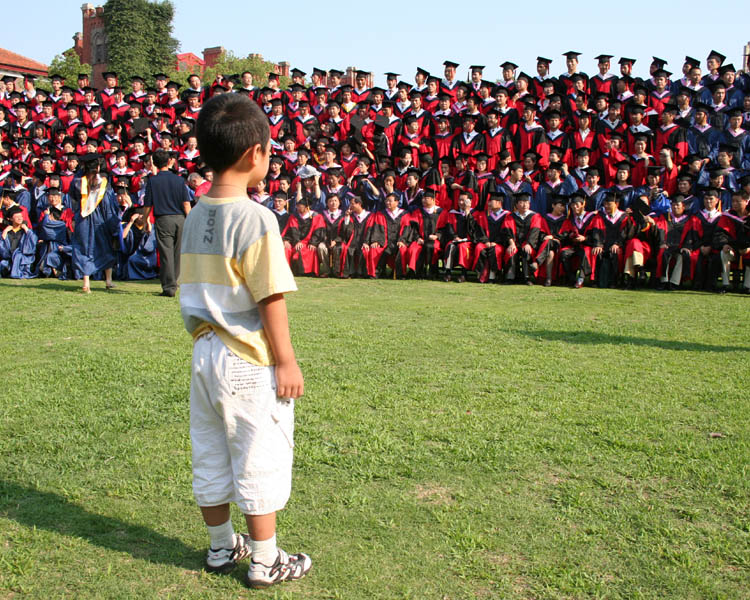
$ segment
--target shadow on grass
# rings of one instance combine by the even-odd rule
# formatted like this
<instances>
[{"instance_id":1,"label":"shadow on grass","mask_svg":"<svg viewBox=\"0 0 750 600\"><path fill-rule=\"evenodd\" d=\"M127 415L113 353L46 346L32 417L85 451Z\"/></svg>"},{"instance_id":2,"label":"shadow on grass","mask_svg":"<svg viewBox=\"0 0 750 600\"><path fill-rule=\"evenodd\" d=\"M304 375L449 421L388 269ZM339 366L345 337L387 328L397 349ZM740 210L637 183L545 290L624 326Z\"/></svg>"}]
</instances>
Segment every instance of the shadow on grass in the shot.
<instances>
[{"instance_id":1,"label":"shadow on grass","mask_svg":"<svg viewBox=\"0 0 750 600\"><path fill-rule=\"evenodd\" d=\"M623 335L615 335L597 332L572 330L568 331L544 330L515 330L518 334L533 338L541 338L548 341L557 341L580 345L606 345L604 344L647 346L667 350L701 352L750 352L750 347L723 345L715 345L696 342L687 342Z\"/></svg>"},{"instance_id":2,"label":"shadow on grass","mask_svg":"<svg viewBox=\"0 0 750 600\"><path fill-rule=\"evenodd\" d=\"M35 490L10 481L0 480L0 515L25 526L49 531L57 534L81 538L96 546L110 550L127 553L137 559L192 570L202 569L203 564L203 552L187 546L181 540L160 534L145 526L90 512L54 493Z\"/></svg>"},{"instance_id":3,"label":"shadow on grass","mask_svg":"<svg viewBox=\"0 0 750 600\"><path fill-rule=\"evenodd\" d=\"M19 287L36 290L61 291L71 292L81 294L82 280L65 280L69 283L64 283L53 279L47 280L34 279L30 280L0 280L0 285ZM158 278L148 280L139 280L115 281L116 287L112 290L107 290L104 286L103 280L91 280L91 292L108 292L121 293L135 290L125 290L120 287L125 284L129 286L142 286L148 289L136 290L138 293L151 292L159 282ZM33 283L21 283L22 281L35 282ZM42 283L36 283L41 281L45 281Z\"/></svg>"}]
</instances>

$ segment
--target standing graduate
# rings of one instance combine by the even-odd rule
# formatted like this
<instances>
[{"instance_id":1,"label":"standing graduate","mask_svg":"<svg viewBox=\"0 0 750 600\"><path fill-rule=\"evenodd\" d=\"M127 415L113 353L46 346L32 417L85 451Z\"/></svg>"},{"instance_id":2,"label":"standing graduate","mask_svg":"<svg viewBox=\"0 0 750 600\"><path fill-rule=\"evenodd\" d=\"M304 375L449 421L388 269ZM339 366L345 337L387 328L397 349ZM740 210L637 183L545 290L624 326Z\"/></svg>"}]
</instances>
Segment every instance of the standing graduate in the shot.
<instances>
[{"instance_id":1,"label":"standing graduate","mask_svg":"<svg viewBox=\"0 0 750 600\"><path fill-rule=\"evenodd\" d=\"M291 266L296 275L319 275L318 252L318 245L325 240L326 230L325 222L320 214L311 210L306 197L297 199L295 214L290 216L288 226L293 248L291 259Z\"/></svg>"},{"instance_id":2,"label":"standing graduate","mask_svg":"<svg viewBox=\"0 0 750 600\"><path fill-rule=\"evenodd\" d=\"M716 271L714 266L718 256L718 250L714 249L713 243L715 229L722 214L719 208L720 197L718 189L710 188L703 193L703 209L692 216L687 226L688 230L685 243L691 250L690 257L691 261L690 276L693 281L693 289L703 289L709 291L714 288Z\"/></svg>"},{"instance_id":3,"label":"standing graduate","mask_svg":"<svg viewBox=\"0 0 750 600\"><path fill-rule=\"evenodd\" d=\"M440 216L438 226L441 236L441 244L444 248L444 281L451 281L452 275L451 271L457 265L460 269L460 274L456 280L463 283L466 279L467 271L472 270L476 262L477 249L482 250L484 246L476 243L484 236L472 213L472 196L467 192L461 192L458 198L458 210L443 211Z\"/></svg>"},{"instance_id":4,"label":"standing graduate","mask_svg":"<svg viewBox=\"0 0 750 600\"><path fill-rule=\"evenodd\" d=\"M367 269L367 258L369 254L372 219L371 213L364 208L364 197L355 195L350 200L350 207L340 225L340 235L342 239L341 266L341 278L360 277L368 276Z\"/></svg>"},{"instance_id":5,"label":"standing graduate","mask_svg":"<svg viewBox=\"0 0 750 600\"><path fill-rule=\"evenodd\" d=\"M743 272L743 285L738 287L739 293L750 294L750 244L750 210L748 210L748 202L750 195L746 190L738 190L732 194L732 208L721 216L714 232L713 243L714 250L718 250L721 270L722 284L718 291L723 294L730 290L730 273L732 264L737 265Z\"/></svg>"},{"instance_id":6,"label":"standing graduate","mask_svg":"<svg viewBox=\"0 0 750 600\"><path fill-rule=\"evenodd\" d=\"M686 244L686 238L689 231L688 223L691 216L686 212L685 197L679 194L670 199L671 209L667 214L659 216L655 221L659 232L659 246L657 256L657 275L659 279L658 290L674 290L679 289L682 279L684 262L689 261L690 249Z\"/></svg>"},{"instance_id":7,"label":"standing graduate","mask_svg":"<svg viewBox=\"0 0 750 600\"><path fill-rule=\"evenodd\" d=\"M596 258L595 270L598 287L603 288L615 286L624 265L624 248L626 240L626 227L629 223L630 219L626 213L619 208L621 200L618 192L608 192L604 198L602 211L598 213L590 225L599 231L600 237L597 244L592 251L592 255Z\"/></svg>"},{"instance_id":8,"label":"standing graduate","mask_svg":"<svg viewBox=\"0 0 750 600\"><path fill-rule=\"evenodd\" d=\"M569 284L578 289L582 287L587 279L594 281L595 275L595 249L602 246L601 229L593 226L597 212L586 210L586 201L583 195L576 193L570 199L570 214L560 228L561 249L560 255L563 271Z\"/></svg>"},{"instance_id":9,"label":"standing graduate","mask_svg":"<svg viewBox=\"0 0 750 600\"><path fill-rule=\"evenodd\" d=\"M64 207L60 190L52 187L47 193L48 205L42 213L41 219L37 227L37 233L40 243L39 258L37 267L39 274L45 277L55 276L61 279L67 279L72 277L71 264L71 238L73 230L73 213L71 209Z\"/></svg>"},{"instance_id":10,"label":"standing graduate","mask_svg":"<svg viewBox=\"0 0 750 600\"><path fill-rule=\"evenodd\" d=\"M438 222L442 209L436 205L434 190L424 190L422 197L422 207L411 214L410 223L412 230L412 236L414 240L409 245L406 252L408 274L420 278L426 276L434 278L437 274L437 267L441 252L441 247L438 228Z\"/></svg>"},{"instance_id":11,"label":"standing graduate","mask_svg":"<svg viewBox=\"0 0 750 600\"><path fill-rule=\"evenodd\" d=\"M114 236L119 234L119 216L116 198L106 176L100 174L99 156L95 154L88 154L81 157L85 173L72 181L70 195L74 217L74 230L72 240L72 263L75 277L83 277L83 293L90 293L90 277L99 277L103 270L106 289L113 289L112 268L117 260L113 245Z\"/></svg>"},{"instance_id":12,"label":"standing graduate","mask_svg":"<svg viewBox=\"0 0 750 600\"><path fill-rule=\"evenodd\" d=\"M398 196L394 193L388 193L385 198L385 206L384 210L372 213L369 220L369 249L364 253L367 275L371 278L383 278L386 266L390 265L393 270L394 279L405 272L405 251L406 245L400 240L404 229L409 223L409 218L406 212L398 207Z\"/></svg>"},{"instance_id":13,"label":"standing graduate","mask_svg":"<svg viewBox=\"0 0 750 600\"><path fill-rule=\"evenodd\" d=\"M533 279L538 268L536 261L537 252L541 243L544 225L542 216L530 209L531 199L530 194L520 193L513 197L513 212L505 216L501 230L502 244L505 248L505 282L517 282L533 285Z\"/></svg>"}]
</instances>

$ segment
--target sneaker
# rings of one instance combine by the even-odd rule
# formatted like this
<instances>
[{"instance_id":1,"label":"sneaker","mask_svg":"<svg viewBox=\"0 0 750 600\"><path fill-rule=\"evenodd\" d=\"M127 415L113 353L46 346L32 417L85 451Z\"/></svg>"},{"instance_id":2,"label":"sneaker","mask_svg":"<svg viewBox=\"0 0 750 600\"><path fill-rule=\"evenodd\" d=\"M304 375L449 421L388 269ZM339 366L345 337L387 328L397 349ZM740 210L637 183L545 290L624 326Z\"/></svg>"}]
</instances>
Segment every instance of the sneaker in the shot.
<instances>
[{"instance_id":1,"label":"sneaker","mask_svg":"<svg viewBox=\"0 0 750 600\"><path fill-rule=\"evenodd\" d=\"M223 574L228 573L236 567L237 562L249 557L251 553L250 538L248 534L234 534L235 540L235 546L232 548L223 548L217 549L209 548L206 560L206 570L211 573Z\"/></svg>"},{"instance_id":2,"label":"sneaker","mask_svg":"<svg viewBox=\"0 0 750 600\"><path fill-rule=\"evenodd\" d=\"M248 586L252 588L262 588L286 581L292 581L300 579L305 576L312 566L310 557L303 553L289 555L283 550L279 548L276 560L272 565L266 565L252 560L245 581Z\"/></svg>"}]
</instances>

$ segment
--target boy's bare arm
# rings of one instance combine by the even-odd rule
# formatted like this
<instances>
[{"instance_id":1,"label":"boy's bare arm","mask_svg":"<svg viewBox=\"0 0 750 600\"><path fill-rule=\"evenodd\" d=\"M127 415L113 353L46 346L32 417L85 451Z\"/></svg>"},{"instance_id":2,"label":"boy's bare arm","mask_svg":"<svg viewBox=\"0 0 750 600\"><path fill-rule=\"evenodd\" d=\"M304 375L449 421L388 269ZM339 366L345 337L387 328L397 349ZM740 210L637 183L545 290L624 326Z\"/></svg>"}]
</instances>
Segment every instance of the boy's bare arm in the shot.
<instances>
[{"instance_id":1,"label":"boy's bare arm","mask_svg":"<svg viewBox=\"0 0 750 600\"><path fill-rule=\"evenodd\" d=\"M277 396L283 398L297 398L303 395L304 389L304 383L302 373L297 363L290 337L287 312L285 301L283 294L275 294L264 299L258 304L265 333L273 352L276 362L276 368Z\"/></svg>"}]
</instances>

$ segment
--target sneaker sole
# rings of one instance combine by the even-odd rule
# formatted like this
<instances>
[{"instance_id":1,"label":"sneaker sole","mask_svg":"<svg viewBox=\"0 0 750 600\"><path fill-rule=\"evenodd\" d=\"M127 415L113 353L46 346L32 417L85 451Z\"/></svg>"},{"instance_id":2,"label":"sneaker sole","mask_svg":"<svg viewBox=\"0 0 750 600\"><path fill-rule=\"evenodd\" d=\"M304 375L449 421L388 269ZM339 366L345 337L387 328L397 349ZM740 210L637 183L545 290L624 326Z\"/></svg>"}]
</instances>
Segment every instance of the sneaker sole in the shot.
<instances>
[{"instance_id":1,"label":"sneaker sole","mask_svg":"<svg viewBox=\"0 0 750 600\"><path fill-rule=\"evenodd\" d=\"M266 588L283 583L298 581L305 577L312 570L312 566L304 573L304 574L297 578L293 579L287 579L279 581L272 582L256 581L252 581L246 574L244 581L247 587L254 589L259 589Z\"/></svg>"},{"instance_id":2,"label":"sneaker sole","mask_svg":"<svg viewBox=\"0 0 750 600\"><path fill-rule=\"evenodd\" d=\"M219 566L213 567L207 564L206 563L205 570L210 573L220 575L227 574L234 570L237 566L237 562L231 561Z\"/></svg>"}]
</instances>

